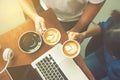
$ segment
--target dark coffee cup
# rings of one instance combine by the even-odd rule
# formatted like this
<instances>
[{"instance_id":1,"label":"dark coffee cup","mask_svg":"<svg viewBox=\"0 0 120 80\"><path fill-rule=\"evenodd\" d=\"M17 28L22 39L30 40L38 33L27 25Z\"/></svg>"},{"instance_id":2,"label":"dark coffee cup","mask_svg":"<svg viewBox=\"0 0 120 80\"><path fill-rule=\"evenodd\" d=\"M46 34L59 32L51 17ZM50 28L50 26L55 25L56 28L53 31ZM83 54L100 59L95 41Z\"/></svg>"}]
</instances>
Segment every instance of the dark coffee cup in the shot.
<instances>
[{"instance_id":1,"label":"dark coffee cup","mask_svg":"<svg viewBox=\"0 0 120 80\"><path fill-rule=\"evenodd\" d=\"M42 42L42 38L41 37L37 32L32 31L28 31L24 33L20 36L18 43L18 45L21 51L25 53L33 53L37 51L41 46Z\"/></svg>"}]
</instances>

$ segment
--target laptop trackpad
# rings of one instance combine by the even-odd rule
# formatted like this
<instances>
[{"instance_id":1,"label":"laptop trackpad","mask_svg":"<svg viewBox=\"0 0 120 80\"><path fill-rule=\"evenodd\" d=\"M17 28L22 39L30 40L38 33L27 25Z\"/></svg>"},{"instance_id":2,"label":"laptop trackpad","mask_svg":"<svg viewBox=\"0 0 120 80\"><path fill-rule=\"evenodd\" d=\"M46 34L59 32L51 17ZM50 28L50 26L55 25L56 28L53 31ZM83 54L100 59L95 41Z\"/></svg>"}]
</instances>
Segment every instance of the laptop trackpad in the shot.
<instances>
[{"instance_id":1,"label":"laptop trackpad","mask_svg":"<svg viewBox=\"0 0 120 80\"><path fill-rule=\"evenodd\" d=\"M88 80L88 79L84 73L82 71L77 65L74 61L73 59L68 58L64 60L60 63L60 66L62 70L66 75L67 73L66 77L70 80Z\"/></svg>"}]
</instances>

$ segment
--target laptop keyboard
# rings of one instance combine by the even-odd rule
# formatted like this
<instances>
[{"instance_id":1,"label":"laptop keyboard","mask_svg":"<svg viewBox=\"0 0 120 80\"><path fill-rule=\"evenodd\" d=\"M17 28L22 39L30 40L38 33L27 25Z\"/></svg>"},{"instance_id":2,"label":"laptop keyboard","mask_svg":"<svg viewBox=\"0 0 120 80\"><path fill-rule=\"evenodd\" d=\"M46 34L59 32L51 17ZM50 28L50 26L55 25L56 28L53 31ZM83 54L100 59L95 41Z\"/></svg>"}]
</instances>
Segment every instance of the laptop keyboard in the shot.
<instances>
[{"instance_id":1,"label":"laptop keyboard","mask_svg":"<svg viewBox=\"0 0 120 80\"><path fill-rule=\"evenodd\" d=\"M43 75L45 79L46 80L68 80L66 76L64 74L56 63L55 61L50 54L44 58L37 63L36 65L40 71Z\"/></svg>"}]
</instances>

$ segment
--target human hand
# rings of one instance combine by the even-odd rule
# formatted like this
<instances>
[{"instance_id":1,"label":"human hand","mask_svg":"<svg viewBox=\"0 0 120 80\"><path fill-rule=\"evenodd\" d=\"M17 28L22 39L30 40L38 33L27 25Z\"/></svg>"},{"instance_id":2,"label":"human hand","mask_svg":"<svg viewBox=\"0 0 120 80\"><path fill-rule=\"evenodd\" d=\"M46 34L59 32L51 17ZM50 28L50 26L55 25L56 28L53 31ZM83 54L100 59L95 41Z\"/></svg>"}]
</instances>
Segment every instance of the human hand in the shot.
<instances>
[{"instance_id":1,"label":"human hand","mask_svg":"<svg viewBox=\"0 0 120 80\"><path fill-rule=\"evenodd\" d=\"M79 33L80 32L75 32L70 31L66 32L68 33L68 38L71 40L75 40L79 42L79 43L83 43L82 42L85 38L85 32Z\"/></svg>"},{"instance_id":2,"label":"human hand","mask_svg":"<svg viewBox=\"0 0 120 80\"><path fill-rule=\"evenodd\" d=\"M43 17L37 16L34 20L36 31L42 35L42 33L46 30L45 21Z\"/></svg>"}]
</instances>

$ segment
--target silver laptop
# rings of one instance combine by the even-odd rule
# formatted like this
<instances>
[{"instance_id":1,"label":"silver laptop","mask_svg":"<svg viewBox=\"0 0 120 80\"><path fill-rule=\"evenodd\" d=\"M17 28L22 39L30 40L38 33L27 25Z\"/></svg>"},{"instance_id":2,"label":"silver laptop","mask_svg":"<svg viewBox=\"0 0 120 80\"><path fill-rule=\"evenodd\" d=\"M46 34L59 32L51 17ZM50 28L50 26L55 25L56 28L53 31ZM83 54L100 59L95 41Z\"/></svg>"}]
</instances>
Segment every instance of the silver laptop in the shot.
<instances>
[{"instance_id":1,"label":"silver laptop","mask_svg":"<svg viewBox=\"0 0 120 80\"><path fill-rule=\"evenodd\" d=\"M69 58L68 59L65 55L64 57L64 54L62 50L62 44L58 43L60 44L55 45L52 49L49 50L44 54L31 63L32 67L37 70L37 71L43 80L89 80L82 70L80 69L74 61L73 59Z\"/></svg>"},{"instance_id":2,"label":"silver laptop","mask_svg":"<svg viewBox=\"0 0 120 80\"><path fill-rule=\"evenodd\" d=\"M49 50L30 64L18 66L10 67L7 68L8 75L10 76L11 80L89 80L82 70L81 70L73 60L74 59L69 58L65 56L64 55L63 51L62 50L62 44L58 43L60 44L58 44L51 49Z\"/></svg>"}]
</instances>

